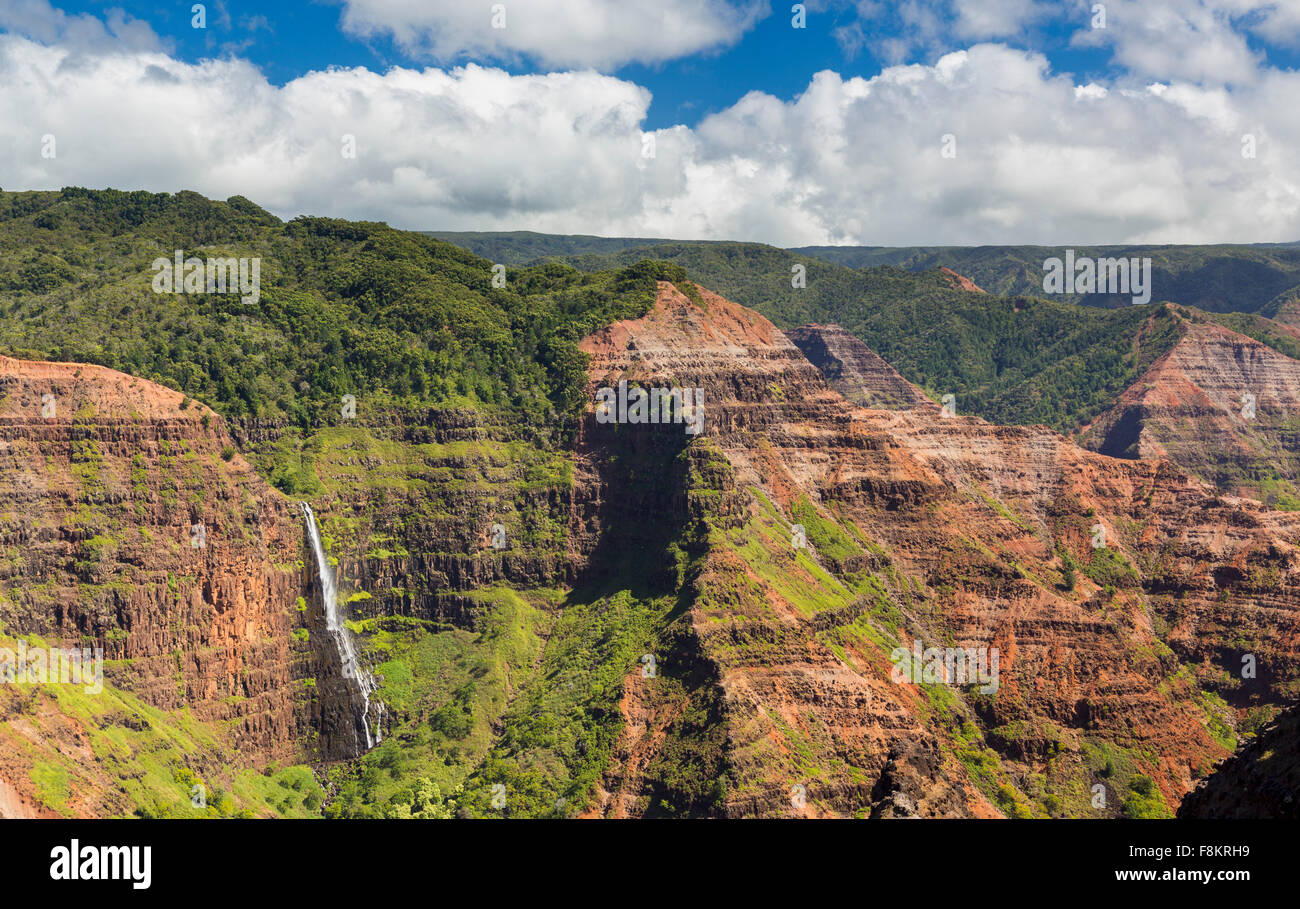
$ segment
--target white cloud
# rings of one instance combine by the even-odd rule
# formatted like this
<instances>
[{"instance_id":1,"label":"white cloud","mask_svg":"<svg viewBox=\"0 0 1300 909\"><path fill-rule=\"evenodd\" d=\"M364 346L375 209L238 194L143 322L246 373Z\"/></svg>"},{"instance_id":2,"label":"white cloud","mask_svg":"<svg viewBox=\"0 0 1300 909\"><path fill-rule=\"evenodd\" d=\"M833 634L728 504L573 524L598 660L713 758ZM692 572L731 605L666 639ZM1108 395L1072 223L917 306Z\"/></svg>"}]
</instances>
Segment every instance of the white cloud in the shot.
<instances>
[{"instance_id":1,"label":"white cloud","mask_svg":"<svg viewBox=\"0 0 1300 909\"><path fill-rule=\"evenodd\" d=\"M1083 46L1111 46L1115 63L1135 74L1157 78L1236 84L1251 81L1259 69L1261 55L1249 46L1243 29L1247 26L1271 29L1277 21L1275 4L1258 0L1106 0L1106 28L1096 30L1089 25L1075 33L1074 43Z\"/></svg>"},{"instance_id":2,"label":"white cloud","mask_svg":"<svg viewBox=\"0 0 1300 909\"><path fill-rule=\"evenodd\" d=\"M953 0L957 34L964 38L982 39L1008 37L1018 35L1027 28L1049 17L1055 6L1043 0Z\"/></svg>"},{"instance_id":3,"label":"white cloud","mask_svg":"<svg viewBox=\"0 0 1300 909\"><path fill-rule=\"evenodd\" d=\"M653 159L641 157L649 92L631 82L589 71L521 76L478 66L376 73L362 68L313 72L278 88L249 63L234 58L191 64L125 44L88 53L10 35L0 41L0 171L5 189L76 185L245 195L284 216L305 213L384 220L406 228L517 229L623 235L760 240L786 246L838 241L890 245L928 244L1275 241L1300 239L1300 120L1295 111L1300 74L1263 68L1238 86L1093 80L1084 85L1051 71L1044 57L994 44L977 45L925 65L896 66L866 80L819 72L801 96L789 102L756 91L697 124L658 131ZM1258 158L1241 158L1241 136L1256 136ZM56 159L39 154L45 133L57 138ZM957 158L940 154L944 134L956 136ZM356 136L357 158L340 154L345 134Z\"/></svg>"},{"instance_id":4,"label":"white cloud","mask_svg":"<svg viewBox=\"0 0 1300 909\"><path fill-rule=\"evenodd\" d=\"M48 0L6 0L0 7L0 30L29 37L46 44L57 43L72 51L131 50L154 50L162 48L163 44L147 23L133 18L117 9L109 9L102 20L88 14L70 15L51 6Z\"/></svg>"},{"instance_id":5,"label":"white cloud","mask_svg":"<svg viewBox=\"0 0 1300 909\"><path fill-rule=\"evenodd\" d=\"M505 60L528 58L548 68L589 67L606 70L631 62L654 63L731 45L768 12L767 0L535 0L496 3L459 0L344 0L344 31L361 36L388 35L411 54L444 62L467 58Z\"/></svg>"},{"instance_id":6,"label":"white cloud","mask_svg":"<svg viewBox=\"0 0 1300 909\"><path fill-rule=\"evenodd\" d=\"M909 62L926 55L930 58L952 49L954 39L961 42L993 39L1014 40L1035 38L1043 27L1062 28L1076 46L1111 49L1113 63L1132 74L1161 79L1237 83L1253 79L1263 58L1248 42L1248 35L1275 46L1300 46L1300 0L1104 0L1105 27L1094 28L1096 0L898 0L819 0L822 8L840 10L852 7L857 16L839 25L834 33L851 57L865 45L880 59L893 63Z\"/></svg>"},{"instance_id":7,"label":"white cloud","mask_svg":"<svg viewBox=\"0 0 1300 909\"><path fill-rule=\"evenodd\" d=\"M1261 3L1250 0L1240 0L1240 5L1253 16L1247 20L1247 27L1258 36L1274 43L1293 47L1300 46L1300 4L1292 0L1277 0Z\"/></svg>"}]
</instances>

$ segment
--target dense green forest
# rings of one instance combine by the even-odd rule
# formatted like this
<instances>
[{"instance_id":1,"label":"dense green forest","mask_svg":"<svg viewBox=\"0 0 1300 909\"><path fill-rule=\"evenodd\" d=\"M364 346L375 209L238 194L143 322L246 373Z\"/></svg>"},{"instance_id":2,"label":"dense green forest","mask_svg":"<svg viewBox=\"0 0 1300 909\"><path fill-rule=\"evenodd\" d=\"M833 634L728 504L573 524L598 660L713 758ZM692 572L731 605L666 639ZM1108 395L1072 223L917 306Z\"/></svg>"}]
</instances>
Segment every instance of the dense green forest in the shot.
<instances>
[{"instance_id":1,"label":"dense green forest","mask_svg":"<svg viewBox=\"0 0 1300 909\"><path fill-rule=\"evenodd\" d=\"M1175 302L1216 313L1242 312L1274 315L1278 298L1300 290L1300 244L1270 244L1258 245L1175 246L1073 246L1077 257L1105 258L1110 257L1151 258L1154 300ZM987 292L1003 295L1042 295L1043 263L1048 258L1064 256L1065 247L1021 246L989 246L983 247L884 248L862 247L807 247L796 251L854 268L892 265L919 272L944 265L972 279ZM1117 308L1130 305L1129 295L1079 294L1062 298L1085 305Z\"/></svg>"},{"instance_id":2,"label":"dense green forest","mask_svg":"<svg viewBox=\"0 0 1300 909\"><path fill-rule=\"evenodd\" d=\"M540 259L591 253L608 254L620 252L626 249L674 242L668 239L640 238L608 238L584 235L555 235L524 231L493 232L455 231L427 231L426 234L472 251L494 262L515 265L531 264Z\"/></svg>"},{"instance_id":3,"label":"dense green forest","mask_svg":"<svg viewBox=\"0 0 1300 909\"><path fill-rule=\"evenodd\" d=\"M307 429L338 408L342 394L364 395L371 406L475 405L511 414L513 425L540 431L571 428L585 374L576 341L602 324L643 313L652 301L659 266L642 265L595 275L554 264L506 271L504 286L493 287L492 263L445 242L378 224L303 217L284 223L240 196L219 203L186 191L176 195L69 189L58 192L0 193L0 350L17 356L98 363L167 385L208 403L227 417L289 422ZM236 294L155 294L151 264L158 257L171 259L176 249L197 257L261 257L262 291L257 305L244 305Z\"/></svg>"},{"instance_id":4,"label":"dense green forest","mask_svg":"<svg viewBox=\"0 0 1300 909\"><path fill-rule=\"evenodd\" d=\"M1155 301L1170 301L1217 313L1240 312L1274 316L1281 301L1300 298L1300 243L1282 244L1187 246L1072 246L1078 257L1151 257ZM935 247L808 246L787 250L802 262L810 258L856 270L890 265L916 274L945 266L967 277L989 293L1002 296L1042 296L1044 260L1064 256L1066 247L1025 246ZM633 257L659 258L665 246L748 246L770 250L760 244L720 244L714 241L675 241L540 234L529 232L431 232L499 263L526 264L545 258L581 257L591 254L607 256L630 251ZM1053 297L1062 301L1106 308L1121 308L1131 304L1130 295L1080 294ZM661 247L656 254L649 247Z\"/></svg>"}]
</instances>

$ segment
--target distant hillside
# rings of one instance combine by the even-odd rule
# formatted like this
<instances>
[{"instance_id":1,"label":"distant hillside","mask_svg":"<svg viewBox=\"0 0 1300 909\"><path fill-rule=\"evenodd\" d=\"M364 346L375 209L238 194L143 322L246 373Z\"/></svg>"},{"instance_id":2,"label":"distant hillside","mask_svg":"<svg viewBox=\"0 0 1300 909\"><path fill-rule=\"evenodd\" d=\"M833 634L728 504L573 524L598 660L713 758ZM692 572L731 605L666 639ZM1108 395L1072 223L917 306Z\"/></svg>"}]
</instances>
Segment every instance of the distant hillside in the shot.
<instances>
[{"instance_id":1,"label":"distant hillside","mask_svg":"<svg viewBox=\"0 0 1300 909\"><path fill-rule=\"evenodd\" d=\"M1300 406L1300 362L1242 335L1203 320L1203 315L1184 310L1178 316L1190 320L1180 340L1085 433L1081 443L1102 453L1118 457L1168 458L1216 485L1221 491L1255 497L1288 509L1300 509L1300 457L1296 456L1300 439L1300 423L1294 415Z\"/></svg>"},{"instance_id":2,"label":"distant hillside","mask_svg":"<svg viewBox=\"0 0 1300 909\"><path fill-rule=\"evenodd\" d=\"M1271 316L1270 304L1279 296L1295 290L1300 281L1300 244L1276 245L1170 246L1073 246L1077 257L1106 258L1152 258L1153 301L1171 301L1213 312L1259 312ZM916 272L945 265L969 278L991 293L1004 295L1043 294L1043 262L1051 257L1064 258L1066 247L1018 246L985 247L809 247L792 250L854 268L892 265ZM1089 306L1116 307L1131 305L1130 295L1078 294L1061 298Z\"/></svg>"},{"instance_id":3,"label":"distant hillside","mask_svg":"<svg viewBox=\"0 0 1300 909\"><path fill-rule=\"evenodd\" d=\"M1111 311L1028 297L1009 298L961 290L951 274L939 268L916 274L894 266L852 269L758 243L671 243L631 248L609 255L587 254L563 260L587 272L624 267L644 257L678 264L695 280L768 316L783 330L810 323L837 324L853 333L908 380L924 388L935 400L952 393L958 410L1004 424L1042 423L1068 433L1094 418L1178 339L1176 322L1153 308L1132 306ZM795 267L802 267L803 287L792 287Z\"/></svg>"},{"instance_id":4,"label":"distant hillside","mask_svg":"<svg viewBox=\"0 0 1300 909\"><path fill-rule=\"evenodd\" d=\"M1090 423L1181 337L1186 324L1155 307L1075 305L1062 297L1041 297L1042 260L1062 251L1047 247L934 248L930 250L838 247L786 250L755 243L671 241L639 245L632 239L486 233L457 235L471 250L507 262L526 247L553 250L540 261L560 261L590 273L625 268L647 258L679 264L695 280L765 314L784 330L810 323L840 324L935 399L953 393L958 410L1004 424L1042 423L1069 434ZM1157 301L1169 290L1206 302L1214 321L1295 358L1300 357L1300 245L1144 248L1157 261L1188 270L1176 281L1162 281L1163 264L1153 268ZM1233 272L1252 269L1267 278L1243 296L1258 312L1219 312L1214 287L1234 287L1229 279L1199 284L1210 271ZM1118 254L1117 247L1077 249L1079 255ZM989 295L961 291L960 278L968 279ZM802 268L803 287L793 287L794 269ZM843 265L818 257L822 253L845 260ZM587 249L567 256L553 252L564 249ZM1004 273L1010 270L1024 275L1008 281Z\"/></svg>"},{"instance_id":5,"label":"distant hillside","mask_svg":"<svg viewBox=\"0 0 1300 909\"><path fill-rule=\"evenodd\" d=\"M1154 290L1152 302L1170 301L1216 313L1239 312L1273 316L1282 303L1300 298L1300 243L1196 246L1075 246L1077 257L1151 257ZM799 257L812 257L851 269L891 266L917 273L948 266L991 294L1006 296L1043 295L1043 262L1052 257L1064 258L1066 247L1026 246L931 247L811 246L788 250ZM503 264L527 264L541 259L616 254L633 250L648 254L648 247L737 246L749 244L539 234L530 232L433 232L429 233ZM1130 295L1072 294L1054 298L1089 306L1113 308L1131 305ZM648 256L632 253L632 261Z\"/></svg>"},{"instance_id":6,"label":"distant hillside","mask_svg":"<svg viewBox=\"0 0 1300 909\"><path fill-rule=\"evenodd\" d=\"M669 240L652 238L610 238L582 235L557 235L537 233L532 231L488 232L424 231L425 234L457 245L493 262L509 265L525 265L541 259L579 255L590 253L607 254L616 253L629 248L674 242Z\"/></svg>"}]
</instances>

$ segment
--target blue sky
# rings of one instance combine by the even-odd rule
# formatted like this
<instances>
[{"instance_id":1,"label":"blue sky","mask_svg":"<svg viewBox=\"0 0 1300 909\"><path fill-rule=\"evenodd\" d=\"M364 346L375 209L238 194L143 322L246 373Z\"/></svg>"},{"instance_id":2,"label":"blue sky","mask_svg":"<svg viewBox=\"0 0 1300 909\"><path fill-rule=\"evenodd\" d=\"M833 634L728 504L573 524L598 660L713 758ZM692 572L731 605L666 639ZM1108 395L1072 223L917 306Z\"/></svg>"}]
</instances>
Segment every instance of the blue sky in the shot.
<instances>
[{"instance_id":1,"label":"blue sky","mask_svg":"<svg viewBox=\"0 0 1300 909\"><path fill-rule=\"evenodd\" d=\"M791 28L791 4L749 0L505 0L506 28L491 29L492 0L341 0L266 4L234 0L206 3L206 29L191 28L192 2L6 0L0 13L0 182L7 189L82 185L246 195L283 216L305 213L374 218L410 228L505 229L809 243L920 244L1293 241L1300 233L1300 0L1108 0L1105 28L1095 28L1094 0L810 0L804 29ZM41 153L46 136L58 138L58 156ZM357 154L339 153L344 136L352 136Z\"/></svg>"}]
</instances>

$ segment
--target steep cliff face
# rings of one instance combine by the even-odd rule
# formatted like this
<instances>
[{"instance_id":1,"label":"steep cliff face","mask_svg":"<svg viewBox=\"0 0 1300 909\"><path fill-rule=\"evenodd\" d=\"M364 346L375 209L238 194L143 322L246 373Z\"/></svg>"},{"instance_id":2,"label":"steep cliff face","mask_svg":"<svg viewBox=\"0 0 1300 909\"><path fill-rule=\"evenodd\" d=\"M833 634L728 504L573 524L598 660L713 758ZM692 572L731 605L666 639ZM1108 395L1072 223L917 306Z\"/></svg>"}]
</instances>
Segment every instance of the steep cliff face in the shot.
<instances>
[{"instance_id":1,"label":"steep cliff face","mask_svg":"<svg viewBox=\"0 0 1300 909\"><path fill-rule=\"evenodd\" d=\"M1081 440L1085 446L1116 457L1135 458L1166 457L1224 490L1300 508L1300 417L1300 363L1256 341L1209 322L1189 322L1183 338L1086 431Z\"/></svg>"},{"instance_id":2,"label":"steep cliff face","mask_svg":"<svg viewBox=\"0 0 1300 909\"><path fill-rule=\"evenodd\" d=\"M0 733L7 742L0 773L7 785L34 804L72 814L117 814L190 798L189 771L202 775L293 762L313 754L322 714L331 708L305 687L307 679L330 676L328 653L316 654L306 640L312 624L311 589L301 561L302 519L236 453L215 413L161 386L96 366L0 359L0 621L12 647L20 636L32 646L103 648L105 693L80 695L78 686L0 686L6 709ZM188 768L176 780L153 774L172 766ZM67 764L59 758L74 751L86 759Z\"/></svg>"},{"instance_id":3,"label":"steep cliff face","mask_svg":"<svg viewBox=\"0 0 1300 909\"><path fill-rule=\"evenodd\" d=\"M473 409L432 410L387 426L337 426L316 433L315 471L324 488L315 498L324 525L331 535L343 582L368 596L356 606L359 616L395 615L456 621L465 614L465 593L498 584L521 588L561 584L571 577L563 520L569 511L572 481L569 457L512 436L510 428Z\"/></svg>"},{"instance_id":4,"label":"steep cliff face","mask_svg":"<svg viewBox=\"0 0 1300 909\"><path fill-rule=\"evenodd\" d=\"M810 324L788 331L786 335L812 364L818 368L832 388L850 402L865 407L894 410L933 404L916 386L906 380L863 342L839 326Z\"/></svg>"},{"instance_id":5,"label":"steep cliff face","mask_svg":"<svg viewBox=\"0 0 1300 909\"><path fill-rule=\"evenodd\" d=\"M1258 736L1229 758L1191 792L1179 807L1178 816L1182 818L1225 819L1259 819L1300 820L1300 708L1293 706L1262 730Z\"/></svg>"},{"instance_id":6,"label":"steep cliff face","mask_svg":"<svg viewBox=\"0 0 1300 909\"><path fill-rule=\"evenodd\" d=\"M1295 685L1300 518L1220 497L1166 462L1117 460L1092 453L1045 429L996 427L975 419L945 418L934 408L896 412L856 409L765 319L703 290L693 299L663 284L657 306L646 318L614 325L588 339L592 392L620 381L703 389L704 433L685 448L701 554L692 566L690 618L704 658L715 666L727 731L728 814L1165 814L1233 744L1233 725L1250 710L1279 703ZM963 648L1000 660L997 685L900 684L894 680L915 640L924 647ZM632 728L645 730L653 714L640 700ZM624 751L644 764L645 732ZM627 430L592 422L592 433ZM682 427L644 427L667 437Z\"/></svg>"}]
</instances>

